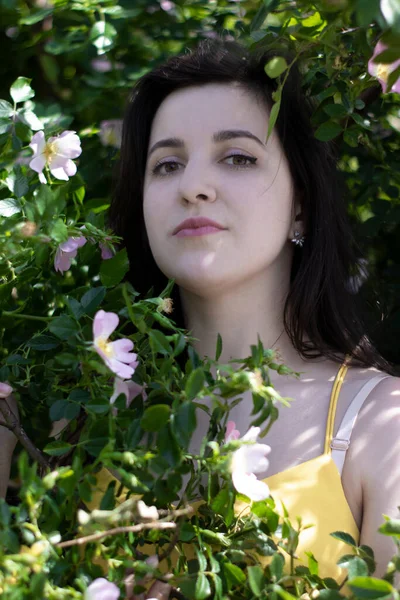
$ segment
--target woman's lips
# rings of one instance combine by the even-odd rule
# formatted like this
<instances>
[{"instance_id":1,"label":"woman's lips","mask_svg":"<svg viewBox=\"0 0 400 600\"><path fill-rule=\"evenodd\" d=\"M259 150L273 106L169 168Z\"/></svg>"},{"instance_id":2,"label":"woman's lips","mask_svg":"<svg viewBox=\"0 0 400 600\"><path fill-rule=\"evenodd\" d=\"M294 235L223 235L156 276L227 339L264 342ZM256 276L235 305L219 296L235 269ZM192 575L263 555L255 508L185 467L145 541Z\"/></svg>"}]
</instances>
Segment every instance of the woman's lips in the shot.
<instances>
[{"instance_id":1,"label":"woman's lips","mask_svg":"<svg viewBox=\"0 0 400 600\"><path fill-rule=\"evenodd\" d=\"M175 235L175 237L189 237L200 236L208 234L220 232L225 230L220 228L208 225L209 226L205 226L194 228L188 228L179 230Z\"/></svg>"}]
</instances>

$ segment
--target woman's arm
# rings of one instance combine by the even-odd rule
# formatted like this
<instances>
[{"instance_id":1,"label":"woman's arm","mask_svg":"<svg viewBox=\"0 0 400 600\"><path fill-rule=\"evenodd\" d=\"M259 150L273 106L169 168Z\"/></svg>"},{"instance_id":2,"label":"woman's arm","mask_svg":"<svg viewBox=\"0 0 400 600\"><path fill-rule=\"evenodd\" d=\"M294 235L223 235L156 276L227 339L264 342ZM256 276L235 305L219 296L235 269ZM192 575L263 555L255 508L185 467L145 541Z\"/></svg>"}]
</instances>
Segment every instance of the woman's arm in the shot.
<instances>
[{"instance_id":1,"label":"woman's arm","mask_svg":"<svg viewBox=\"0 0 400 600\"><path fill-rule=\"evenodd\" d=\"M381 534L377 531L384 521L384 515L400 519L400 378L394 377L383 380L377 385L366 401L358 417L353 434L354 438L353 452L360 473L363 513L360 544L370 545L374 549L377 566L376 576L381 577L386 570L387 565L396 552L396 547L391 537Z\"/></svg>"},{"instance_id":2,"label":"woman's arm","mask_svg":"<svg viewBox=\"0 0 400 600\"><path fill-rule=\"evenodd\" d=\"M17 441L16 437L12 431L6 427L0 425L0 498L5 498L9 481L10 470L12 457ZM19 421L18 407L15 399L12 395L5 399L0 399L0 402L7 403L8 407L17 418ZM0 411L0 422L3 421L2 415Z\"/></svg>"}]
</instances>

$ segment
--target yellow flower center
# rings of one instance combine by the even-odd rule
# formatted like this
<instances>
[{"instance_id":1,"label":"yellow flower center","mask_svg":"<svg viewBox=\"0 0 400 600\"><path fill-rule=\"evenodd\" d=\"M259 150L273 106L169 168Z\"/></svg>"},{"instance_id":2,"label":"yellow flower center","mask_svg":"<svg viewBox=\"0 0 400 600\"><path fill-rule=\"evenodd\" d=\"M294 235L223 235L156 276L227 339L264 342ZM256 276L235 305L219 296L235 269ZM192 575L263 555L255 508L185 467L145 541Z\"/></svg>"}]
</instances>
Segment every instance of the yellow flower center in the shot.
<instances>
[{"instance_id":1,"label":"yellow flower center","mask_svg":"<svg viewBox=\"0 0 400 600\"><path fill-rule=\"evenodd\" d=\"M390 68L389 70L390 65L386 64L379 63L377 69L377 78L381 79L386 83L390 74Z\"/></svg>"},{"instance_id":2,"label":"yellow flower center","mask_svg":"<svg viewBox=\"0 0 400 600\"><path fill-rule=\"evenodd\" d=\"M47 142L44 149L44 154L46 158L47 164L51 164L57 149L56 144L53 140L53 142Z\"/></svg>"},{"instance_id":3,"label":"yellow flower center","mask_svg":"<svg viewBox=\"0 0 400 600\"><path fill-rule=\"evenodd\" d=\"M111 128L107 130L106 130L104 134L104 138L107 144L110 145L118 145L118 137L115 131Z\"/></svg>"},{"instance_id":4,"label":"yellow flower center","mask_svg":"<svg viewBox=\"0 0 400 600\"><path fill-rule=\"evenodd\" d=\"M98 338L96 342L98 347L102 350L107 357L109 357L113 355L113 349L107 338Z\"/></svg>"}]
</instances>

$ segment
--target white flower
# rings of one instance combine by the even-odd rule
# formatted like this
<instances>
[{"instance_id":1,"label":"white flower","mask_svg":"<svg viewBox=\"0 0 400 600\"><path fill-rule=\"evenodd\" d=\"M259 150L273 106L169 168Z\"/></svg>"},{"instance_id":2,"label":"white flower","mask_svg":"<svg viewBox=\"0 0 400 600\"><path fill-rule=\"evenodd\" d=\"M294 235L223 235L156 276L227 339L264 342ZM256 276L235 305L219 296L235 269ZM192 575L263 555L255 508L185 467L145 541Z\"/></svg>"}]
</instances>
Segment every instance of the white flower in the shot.
<instances>
[{"instance_id":1,"label":"white flower","mask_svg":"<svg viewBox=\"0 0 400 600\"><path fill-rule=\"evenodd\" d=\"M119 395L124 394L126 397L126 408L128 408L133 400L137 395L142 394L145 401L147 399L147 395L144 390L144 386L142 386L133 381L126 381L116 377L114 380L114 387L113 394L110 399L110 404L114 404ZM138 361L133 362L135 363L131 363L131 367L136 368Z\"/></svg>"},{"instance_id":2,"label":"white flower","mask_svg":"<svg viewBox=\"0 0 400 600\"><path fill-rule=\"evenodd\" d=\"M268 486L266 483L257 479L256 474L265 472L269 466L269 462L266 456L271 450L270 446L265 444L255 443L260 431L260 427L251 427L249 430L239 441L246 442L254 442L251 445L245 444L233 453L231 465L231 473L233 485L238 492L245 495L253 501L260 501L269 497L270 493Z\"/></svg>"},{"instance_id":3,"label":"white flower","mask_svg":"<svg viewBox=\"0 0 400 600\"><path fill-rule=\"evenodd\" d=\"M50 137L46 143L44 131L38 131L32 138L30 145L35 154L29 164L30 168L37 172L41 183L47 184L43 171L47 163L52 175L57 179L68 181L69 177L75 175L77 168L75 164L71 159L79 157L82 151L79 138L75 131L64 131L61 135L54 137Z\"/></svg>"},{"instance_id":4,"label":"white flower","mask_svg":"<svg viewBox=\"0 0 400 600\"><path fill-rule=\"evenodd\" d=\"M95 315L93 322L93 348L101 357L109 368L121 379L130 379L132 376L138 364L137 358L137 354L132 352L134 344L130 339L124 338L112 342L108 339L112 332L117 328L119 321L118 315L116 313L99 310Z\"/></svg>"},{"instance_id":5,"label":"white flower","mask_svg":"<svg viewBox=\"0 0 400 600\"><path fill-rule=\"evenodd\" d=\"M84 600L117 600L120 595L120 591L118 587L113 583L104 578L97 578L89 585L85 592L84 596Z\"/></svg>"}]
</instances>

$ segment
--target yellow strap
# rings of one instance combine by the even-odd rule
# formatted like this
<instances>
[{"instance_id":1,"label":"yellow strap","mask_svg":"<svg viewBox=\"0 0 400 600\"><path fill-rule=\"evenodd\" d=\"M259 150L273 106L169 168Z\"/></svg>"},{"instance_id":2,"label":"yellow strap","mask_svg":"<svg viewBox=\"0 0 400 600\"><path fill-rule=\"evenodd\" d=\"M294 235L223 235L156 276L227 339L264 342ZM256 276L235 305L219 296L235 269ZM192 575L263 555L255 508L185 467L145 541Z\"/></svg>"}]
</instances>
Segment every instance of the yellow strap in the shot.
<instances>
[{"instance_id":1,"label":"yellow strap","mask_svg":"<svg viewBox=\"0 0 400 600\"><path fill-rule=\"evenodd\" d=\"M342 384L344 380L348 367L345 361L341 366L337 374L333 385L331 394L329 411L327 421L325 439L324 454L331 454L331 449L330 445L333 437L334 424L337 405L338 400ZM348 358L346 355L346 359Z\"/></svg>"}]
</instances>

